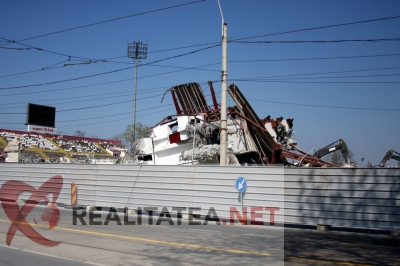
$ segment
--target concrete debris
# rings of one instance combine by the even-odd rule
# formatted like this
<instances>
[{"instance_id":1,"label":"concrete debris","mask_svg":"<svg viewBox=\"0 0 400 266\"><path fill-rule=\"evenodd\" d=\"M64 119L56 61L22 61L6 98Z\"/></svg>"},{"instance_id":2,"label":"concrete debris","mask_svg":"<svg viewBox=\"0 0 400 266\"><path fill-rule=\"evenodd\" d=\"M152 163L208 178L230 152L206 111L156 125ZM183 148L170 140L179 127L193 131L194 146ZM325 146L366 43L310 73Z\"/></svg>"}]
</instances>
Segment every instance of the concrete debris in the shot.
<instances>
[{"instance_id":1,"label":"concrete debris","mask_svg":"<svg viewBox=\"0 0 400 266\"><path fill-rule=\"evenodd\" d=\"M289 132L287 131L285 126L280 122L277 126L276 133L277 131L277 141L281 144L284 149L290 150L291 148L292 143L293 143L291 139L291 132Z\"/></svg>"},{"instance_id":2,"label":"concrete debris","mask_svg":"<svg viewBox=\"0 0 400 266\"><path fill-rule=\"evenodd\" d=\"M205 162L208 160L212 160L217 154L218 156L220 151L220 147L217 143L212 145L205 145L201 147L198 147L194 149L194 160L197 160L201 162ZM193 149L191 150L187 150L182 152L180 156L180 160L185 161L191 161L192 159L193 153Z\"/></svg>"},{"instance_id":3,"label":"concrete debris","mask_svg":"<svg viewBox=\"0 0 400 266\"><path fill-rule=\"evenodd\" d=\"M230 153L228 155L227 153L228 165L233 166L241 166L241 165L238 159L235 155L236 154Z\"/></svg>"},{"instance_id":4,"label":"concrete debris","mask_svg":"<svg viewBox=\"0 0 400 266\"><path fill-rule=\"evenodd\" d=\"M18 136L8 143L8 145L4 148L4 152L8 152L9 153L13 152L17 152L21 150L22 150L22 148L20 144L21 143L20 138L19 136Z\"/></svg>"},{"instance_id":5,"label":"concrete debris","mask_svg":"<svg viewBox=\"0 0 400 266\"><path fill-rule=\"evenodd\" d=\"M196 142L200 145L205 145L209 143L213 143L217 140L218 142L219 138L219 133L220 121L216 121L218 122L214 122L208 123L204 122L196 123ZM193 139L194 131L194 127L193 123L187 125L186 129L188 137L188 138Z\"/></svg>"}]
</instances>

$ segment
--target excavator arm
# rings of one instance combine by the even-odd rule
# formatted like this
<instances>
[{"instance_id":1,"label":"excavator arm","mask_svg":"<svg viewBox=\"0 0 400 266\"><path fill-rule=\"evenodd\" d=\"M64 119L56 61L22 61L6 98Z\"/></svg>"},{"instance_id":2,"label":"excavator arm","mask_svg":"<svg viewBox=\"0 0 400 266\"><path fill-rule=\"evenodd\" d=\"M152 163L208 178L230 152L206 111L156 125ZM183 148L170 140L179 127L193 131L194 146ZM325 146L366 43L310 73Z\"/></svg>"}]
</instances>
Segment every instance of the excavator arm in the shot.
<instances>
[{"instance_id":1,"label":"excavator arm","mask_svg":"<svg viewBox=\"0 0 400 266\"><path fill-rule=\"evenodd\" d=\"M400 161L400 153L397 152L393 150L389 150L384 157L379 165L381 167L385 167L385 166L390 159L394 159L395 160Z\"/></svg>"},{"instance_id":2,"label":"excavator arm","mask_svg":"<svg viewBox=\"0 0 400 266\"><path fill-rule=\"evenodd\" d=\"M313 157L320 158L321 158L324 156L337 150L340 150L345 160L346 165L347 164L350 164L350 161L348 149L346 143L341 139L340 139L337 141L332 143L325 147L320 149L314 153Z\"/></svg>"}]
</instances>

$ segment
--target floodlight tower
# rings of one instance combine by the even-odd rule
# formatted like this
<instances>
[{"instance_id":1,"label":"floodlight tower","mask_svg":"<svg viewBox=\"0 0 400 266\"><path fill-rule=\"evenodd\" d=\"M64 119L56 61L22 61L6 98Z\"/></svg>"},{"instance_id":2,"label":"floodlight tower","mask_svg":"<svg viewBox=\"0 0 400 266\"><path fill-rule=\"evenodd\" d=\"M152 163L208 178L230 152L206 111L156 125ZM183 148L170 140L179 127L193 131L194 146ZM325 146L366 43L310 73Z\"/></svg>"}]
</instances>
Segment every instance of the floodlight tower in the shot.
<instances>
[{"instance_id":1,"label":"floodlight tower","mask_svg":"<svg viewBox=\"0 0 400 266\"><path fill-rule=\"evenodd\" d=\"M138 61L142 59L146 59L147 57L147 46L149 45L138 41L134 42L128 42L127 55L128 58L130 58L134 59L135 63L134 87L133 104L132 117L133 135L134 141L136 138L136 132L135 128L136 118L136 103L137 81L137 73Z\"/></svg>"}]
</instances>

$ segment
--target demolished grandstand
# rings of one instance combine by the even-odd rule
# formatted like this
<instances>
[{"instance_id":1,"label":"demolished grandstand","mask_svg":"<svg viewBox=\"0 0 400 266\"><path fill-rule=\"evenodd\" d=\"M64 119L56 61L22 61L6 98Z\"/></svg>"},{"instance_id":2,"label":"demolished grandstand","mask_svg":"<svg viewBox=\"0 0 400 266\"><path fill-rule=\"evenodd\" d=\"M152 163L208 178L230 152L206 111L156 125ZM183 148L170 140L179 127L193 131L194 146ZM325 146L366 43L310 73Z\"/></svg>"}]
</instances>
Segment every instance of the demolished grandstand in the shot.
<instances>
[{"instance_id":1,"label":"demolished grandstand","mask_svg":"<svg viewBox=\"0 0 400 266\"><path fill-rule=\"evenodd\" d=\"M176 115L167 116L160 122L150 129L150 137L137 140L136 147L138 158L137 163L165 165L200 164L219 164L220 125L221 115L212 84L210 81L209 84L213 104L209 105L199 83L189 83L176 86L166 92L171 92L176 111ZM228 160L228 165L267 165L282 164L289 166L338 167L338 166L310 155L299 149L296 142L292 138L293 119L278 118L274 119L269 116L261 120L236 85L231 84L228 91L236 106L228 108L227 134Z\"/></svg>"}]
</instances>

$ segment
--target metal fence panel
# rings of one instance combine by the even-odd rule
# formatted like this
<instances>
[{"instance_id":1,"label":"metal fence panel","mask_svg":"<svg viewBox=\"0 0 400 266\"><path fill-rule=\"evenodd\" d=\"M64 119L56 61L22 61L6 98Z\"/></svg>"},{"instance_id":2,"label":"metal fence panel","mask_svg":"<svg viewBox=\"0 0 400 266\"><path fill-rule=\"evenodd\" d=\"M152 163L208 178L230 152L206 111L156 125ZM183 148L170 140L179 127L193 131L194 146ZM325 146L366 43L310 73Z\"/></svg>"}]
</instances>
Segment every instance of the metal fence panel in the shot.
<instances>
[{"instance_id":1,"label":"metal fence panel","mask_svg":"<svg viewBox=\"0 0 400 266\"><path fill-rule=\"evenodd\" d=\"M322 224L336 226L374 228L400 228L400 169L396 168L370 168L366 169L342 168L333 169L323 168L285 168L285 221L289 222L309 224Z\"/></svg>"},{"instance_id":2,"label":"metal fence panel","mask_svg":"<svg viewBox=\"0 0 400 266\"><path fill-rule=\"evenodd\" d=\"M230 208L233 207L240 211L240 198L235 186L236 179L241 176L245 177L249 185L244 195L244 207L250 212L250 207L280 207L280 212L275 214L275 221L283 221L284 216L283 167L258 168L254 167L185 166L153 166L131 165L102 165L68 164L11 164L2 164L3 170L0 174L0 186L6 181L19 179L37 188L53 175L61 175L64 179L64 185L58 201L59 203L70 204L71 199L70 190L70 183L75 182L78 192L78 204L83 205L135 209L139 207L158 207L160 211L163 206L170 207L191 207L202 208L195 213L206 215L212 206L220 217L230 217ZM262 220L269 221L269 215L268 211L263 211L264 215ZM7 170L11 174L6 174Z\"/></svg>"},{"instance_id":3,"label":"metal fence panel","mask_svg":"<svg viewBox=\"0 0 400 266\"><path fill-rule=\"evenodd\" d=\"M214 207L219 216L230 217L230 206L240 211L240 197L235 188L235 180L241 176L246 178L248 187L244 195L244 207L266 207L279 207L281 211L276 213L276 220L288 223L321 224L336 226L375 228L400 228L400 169L394 168L353 169L347 168L291 168L273 167L230 167L208 166L166 166L67 164L32 164L2 163L0 174L0 186L9 180L19 180L37 188L54 175L60 175L65 179L58 201L60 203L71 204L71 182L75 183L78 190L78 204L83 205L134 209L138 207L179 207L201 207L200 214L206 215L210 207ZM25 193L19 197L27 200L30 195ZM264 221L268 218L268 213L264 212Z\"/></svg>"}]
</instances>

